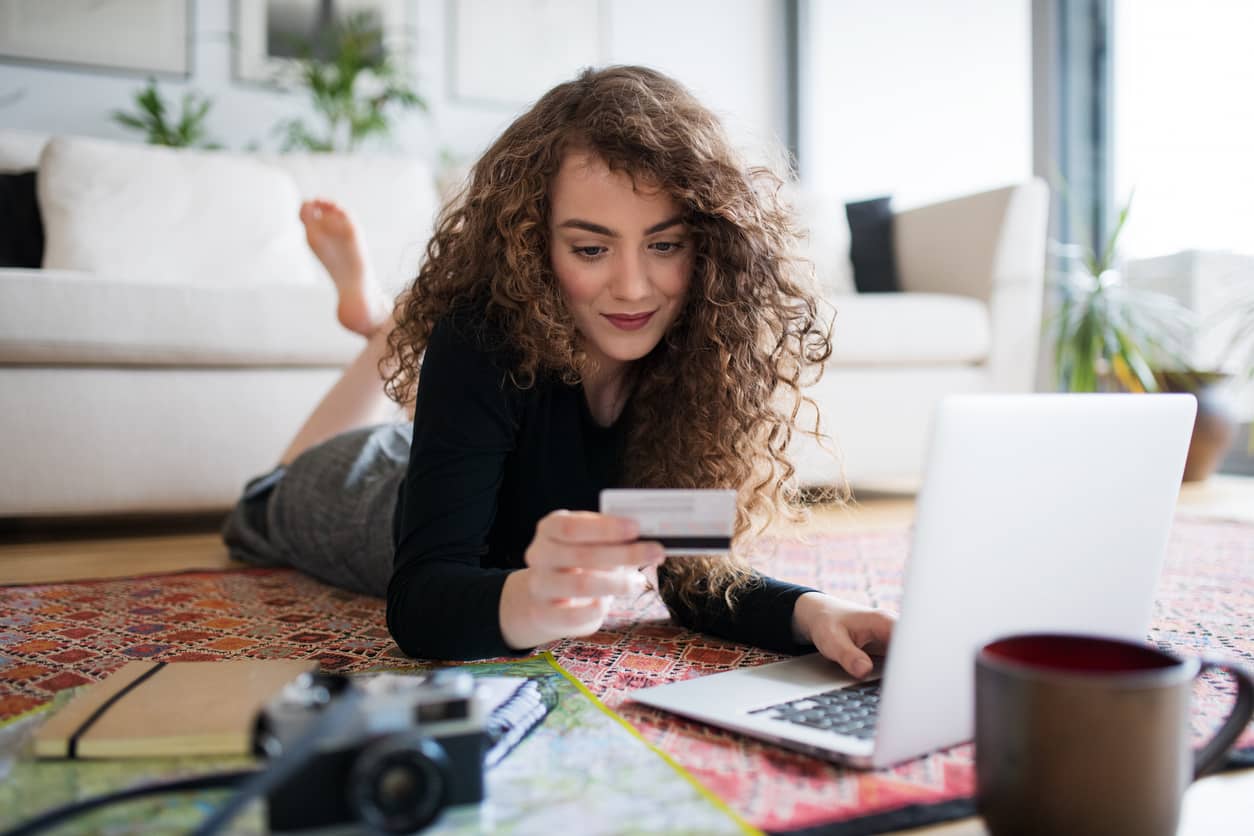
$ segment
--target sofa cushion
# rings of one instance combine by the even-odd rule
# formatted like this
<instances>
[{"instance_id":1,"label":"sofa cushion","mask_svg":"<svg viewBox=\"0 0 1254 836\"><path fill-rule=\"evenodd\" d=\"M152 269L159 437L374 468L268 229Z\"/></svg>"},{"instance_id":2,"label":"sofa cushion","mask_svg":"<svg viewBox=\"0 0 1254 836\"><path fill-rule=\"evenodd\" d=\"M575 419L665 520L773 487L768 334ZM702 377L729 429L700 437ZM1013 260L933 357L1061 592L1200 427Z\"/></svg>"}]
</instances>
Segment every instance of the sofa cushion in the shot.
<instances>
[{"instance_id":1,"label":"sofa cushion","mask_svg":"<svg viewBox=\"0 0 1254 836\"><path fill-rule=\"evenodd\" d=\"M16 172L34 169L38 166L40 155L50 137L46 134L18 129L0 129L0 172Z\"/></svg>"},{"instance_id":2,"label":"sofa cushion","mask_svg":"<svg viewBox=\"0 0 1254 836\"><path fill-rule=\"evenodd\" d=\"M980 300L954 295L914 293L841 295L831 300L836 310L831 364L835 366L925 366L975 364L987 359L991 344L988 306Z\"/></svg>"},{"instance_id":3,"label":"sofa cushion","mask_svg":"<svg viewBox=\"0 0 1254 836\"><path fill-rule=\"evenodd\" d=\"M855 292L853 268L850 258L850 233L843 202L835 196L806 190L790 182L781 191L781 197L795 210L803 235L799 255L812 263L819 287L825 295L837 295Z\"/></svg>"},{"instance_id":4,"label":"sofa cushion","mask_svg":"<svg viewBox=\"0 0 1254 836\"><path fill-rule=\"evenodd\" d=\"M148 282L68 271L0 269L0 363L79 365L212 366L340 366L350 361L363 345L361 338L344 330L335 319L335 294L330 284L259 283L230 285L220 282L201 284L168 281Z\"/></svg>"},{"instance_id":5,"label":"sofa cushion","mask_svg":"<svg viewBox=\"0 0 1254 836\"><path fill-rule=\"evenodd\" d=\"M850 230L850 259L853 269L854 283L859 293L897 292L902 289L895 257L893 235L893 215L890 196L846 203L845 208Z\"/></svg>"},{"instance_id":6,"label":"sofa cushion","mask_svg":"<svg viewBox=\"0 0 1254 836\"><path fill-rule=\"evenodd\" d=\"M37 268L41 265L44 244L44 234L36 196L36 171L27 171L18 173L0 173L0 267L14 267Z\"/></svg>"},{"instance_id":7,"label":"sofa cushion","mask_svg":"<svg viewBox=\"0 0 1254 836\"><path fill-rule=\"evenodd\" d=\"M50 141L41 156L38 192L46 236L44 268L86 271L156 283L194 284L319 281L299 220L299 194L290 176L256 160L227 153L135 145L61 136Z\"/></svg>"},{"instance_id":8,"label":"sofa cushion","mask_svg":"<svg viewBox=\"0 0 1254 836\"><path fill-rule=\"evenodd\" d=\"M325 198L337 202L353 217L362 236L369 261L378 280L391 295L406 287L416 274L438 207L435 180L429 168L419 158L398 156L294 153L281 155L261 154L256 159L280 169L293 179L302 199Z\"/></svg>"}]
</instances>

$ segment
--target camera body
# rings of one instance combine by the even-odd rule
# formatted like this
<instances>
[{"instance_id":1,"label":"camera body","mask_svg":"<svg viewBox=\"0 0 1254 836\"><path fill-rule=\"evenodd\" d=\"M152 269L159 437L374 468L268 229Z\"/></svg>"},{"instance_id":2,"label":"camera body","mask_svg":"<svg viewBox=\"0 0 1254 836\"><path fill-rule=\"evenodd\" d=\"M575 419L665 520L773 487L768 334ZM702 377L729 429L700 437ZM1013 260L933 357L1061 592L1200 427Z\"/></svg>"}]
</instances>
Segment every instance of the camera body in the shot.
<instances>
[{"instance_id":1,"label":"camera body","mask_svg":"<svg viewBox=\"0 0 1254 836\"><path fill-rule=\"evenodd\" d=\"M485 719L471 674L448 669L424 676L378 675L352 677L323 673L303 674L262 707L254 728L254 752L275 759L297 747L313 743L313 751L300 768L267 795L269 829L276 832L321 827L357 820L381 832L413 832L430 822L447 806L482 801L484 794ZM347 699L352 705L340 705L341 720L314 741L304 740L332 707Z\"/></svg>"}]
</instances>

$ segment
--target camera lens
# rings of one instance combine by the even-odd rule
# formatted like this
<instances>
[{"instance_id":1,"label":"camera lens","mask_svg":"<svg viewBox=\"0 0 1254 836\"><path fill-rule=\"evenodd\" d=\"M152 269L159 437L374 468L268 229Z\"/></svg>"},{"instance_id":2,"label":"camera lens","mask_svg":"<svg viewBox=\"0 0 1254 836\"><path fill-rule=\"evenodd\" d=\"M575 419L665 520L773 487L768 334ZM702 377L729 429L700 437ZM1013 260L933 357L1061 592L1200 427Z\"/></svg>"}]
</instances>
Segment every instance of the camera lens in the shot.
<instances>
[{"instance_id":1,"label":"camera lens","mask_svg":"<svg viewBox=\"0 0 1254 836\"><path fill-rule=\"evenodd\" d=\"M415 731L383 737L366 747L355 763L350 777L349 796L360 820L376 830L388 833L407 833L420 829L434 820L445 806L450 765L444 750L436 741Z\"/></svg>"}]
</instances>

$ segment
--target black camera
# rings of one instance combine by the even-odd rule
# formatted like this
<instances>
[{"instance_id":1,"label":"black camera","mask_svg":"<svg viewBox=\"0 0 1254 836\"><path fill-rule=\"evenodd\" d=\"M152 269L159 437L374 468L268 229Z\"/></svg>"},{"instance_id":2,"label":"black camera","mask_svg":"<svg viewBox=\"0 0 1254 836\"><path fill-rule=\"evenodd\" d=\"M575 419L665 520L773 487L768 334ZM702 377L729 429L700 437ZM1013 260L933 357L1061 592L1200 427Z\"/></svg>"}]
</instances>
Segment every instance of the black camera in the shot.
<instances>
[{"instance_id":1,"label":"black camera","mask_svg":"<svg viewBox=\"0 0 1254 836\"><path fill-rule=\"evenodd\" d=\"M323 673L303 674L263 707L256 721L253 740L256 753L274 759L300 744L337 703L351 699L353 706L341 705L342 719L312 742L312 753L295 773L267 795L269 829L276 831L306 829L356 821L383 833L405 833L420 829L435 819L446 806L480 802L484 796L484 755L488 739L473 677L463 671L445 670L421 677L386 674L352 677Z\"/></svg>"}]
</instances>

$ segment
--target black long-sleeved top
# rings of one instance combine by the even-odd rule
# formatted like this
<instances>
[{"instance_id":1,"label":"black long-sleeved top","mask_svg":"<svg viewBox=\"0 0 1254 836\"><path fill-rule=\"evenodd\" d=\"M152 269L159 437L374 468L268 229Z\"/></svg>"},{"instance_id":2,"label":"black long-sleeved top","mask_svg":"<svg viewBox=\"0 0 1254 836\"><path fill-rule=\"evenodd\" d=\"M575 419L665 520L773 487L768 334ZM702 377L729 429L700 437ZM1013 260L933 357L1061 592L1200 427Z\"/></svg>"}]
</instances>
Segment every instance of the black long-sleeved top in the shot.
<instances>
[{"instance_id":1,"label":"black long-sleeved top","mask_svg":"<svg viewBox=\"0 0 1254 836\"><path fill-rule=\"evenodd\" d=\"M427 346L416 396L413 439L407 473L399 491L394 523L395 561L387 598L387 623L402 651L422 658L467 659L517 654L503 641L499 621L499 600L507 573L525 566L523 557L540 519L555 509L596 510L600 489L618 485L629 407L612 427L595 424L581 388L543 375L524 390L509 376L511 353L497 334L464 310L437 323ZM791 623L795 600L808 589L764 577L740 597L733 613L719 596L710 596L699 608L672 610L685 627L787 653L800 650L792 638Z\"/></svg>"}]
</instances>

